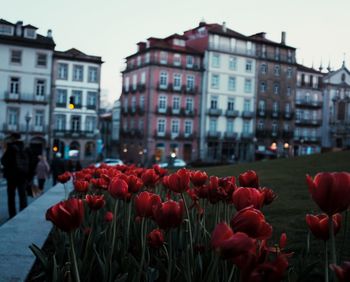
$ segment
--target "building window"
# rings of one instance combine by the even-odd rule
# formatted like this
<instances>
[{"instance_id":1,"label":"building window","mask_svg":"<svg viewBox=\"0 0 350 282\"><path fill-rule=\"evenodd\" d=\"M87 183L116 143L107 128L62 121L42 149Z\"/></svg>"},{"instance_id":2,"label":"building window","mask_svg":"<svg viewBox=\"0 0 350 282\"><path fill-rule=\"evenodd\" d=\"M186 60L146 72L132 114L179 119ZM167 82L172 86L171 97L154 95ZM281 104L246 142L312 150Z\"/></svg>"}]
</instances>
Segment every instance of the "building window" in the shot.
<instances>
[{"instance_id":1,"label":"building window","mask_svg":"<svg viewBox=\"0 0 350 282\"><path fill-rule=\"evenodd\" d=\"M273 112L278 112L279 108L278 106L278 102L274 101L276 102L273 102L273 108L272 106Z\"/></svg>"},{"instance_id":2,"label":"building window","mask_svg":"<svg viewBox=\"0 0 350 282\"><path fill-rule=\"evenodd\" d=\"M279 65L275 65L274 70L274 72L275 76L279 76L280 74L280 66Z\"/></svg>"},{"instance_id":3,"label":"building window","mask_svg":"<svg viewBox=\"0 0 350 282\"><path fill-rule=\"evenodd\" d=\"M97 67L89 67L88 70L88 81L91 82L97 82L98 80L98 76L97 78L98 71Z\"/></svg>"},{"instance_id":4,"label":"building window","mask_svg":"<svg viewBox=\"0 0 350 282\"><path fill-rule=\"evenodd\" d=\"M288 115L291 111L291 104L290 103L286 103L285 106L285 111Z\"/></svg>"},{"instance_id":5,"label":"building window","mask_svg":"<svg viewBox=\"0 0 350 282\"><path fill-rule=\"evenodd\" d=\"M234 129L234 121L230 119L228 119L227 122L227 124L226 128L227 132L232 133L233 133Z\"/></svg>"},{"instance_id":6,"label":"building window","mask_svg":"<svg viewBox=\"0 0 350 282\"><path fill-rule=\"evenodd\" d=\"M75 108L81 108L82 106L82 91L80 90L74 90L73 89L72 94L74 100Z\"/></svg>"},{"instance_id":7,"label":"building window","mask_svg":"<svg viewBox=\"0 0 350 282\"><path fill-rule=\"evenodd\" d=\"M71 119L71 131L77 132L80 131L81 121L81 117L79 116L72 116Z\"/></svg>"},{"instance_id":8,"label":"building window","mask_svg":"<svg viewBox=\"0 0 350 282\"><path fill-rule=\"evenodd\" d=\"M129 91L130 79L129 77L125 77L124 86L125 91L128 92Z\"/></svg>"},{"instance_id":9,"label":"building window","mask_svg":"<svg viewBox=\"0 0 350 282\"><path fill-rule=\"evenodd\" d=\"M37 55L37 62L36 60L37 66L43 67L46 67L47 65L47 54L39 53Z\"/></svg>"},{"instance_id":10,"label":"building window","mask_svg":"<svg viewBox=\"0 0 350 282\"><path fill-rule=\"evenodd\" d=\"M193 75L188 75L187 78L187 83L186 81L187 85L187 90L194 90L195 84L195 79Z\"/></svg>"},{"instance_id":11,"label":"building window","mask_svg":"<svg viewBox=\"0 0 350 282\"><path fill-rule=\"evenodd\" d=\"M260 85L260 91L261 93L265 93L267 91L267 87L266 82L261 82Z\"/></svg>"},{"instance_id":12,"label":"building window","mask_svg":"<svg viewBox=\"0 0 350 282\"><path fill-rule=\"evenodd\" d=\"M36 80L36 93L35 91L36 95L36 98L42 97L42 99L45 95L45 80Z\"/></svg>"},{"instance_id":13,"label":"building window","mask_svg":"<svg viewBox=\"0 0 350 282\"><path fill-rule=\"evenodd\" d=\"M268 68L267 64L263 63L263 65L262 63L260 68L261 70L261 74L267 74L268 70Z\"/></svg>"},{"instance_id":14,"label":"building window","mask_svg":"<svg viewBox=\"0 0 350 282\"><path fill-rule=\"evenodd\" d=\"M218 96L211 96L210 105L210 109L217 109L218 107Z\"/></svg>"},{"instance_id":15,"label":"building window","mask_svg":"<svg viewBox=\"0 0 350 282\"><path fill-rule=\"evenodd\" d=\"M56 92L56 107L66 107L67 99L67 90L65 89L57 89Z\"/></svg>"},{"instance_id":16,"label":"building window","mask_svg":"<svg viewBox=\"0 0 350 282\"><path fill-rule=\"evenodd\" d=\"M218 54L213 54L212 57L212 67L215 68L219 68L220 66L220 55Z\"/></svg>"},{"instance_id":17,"label":"building window","mask_svg":"<svg viewBox=\"0 0 350 282\"><path fill-rule=\"evenodd\" d=\"M132 79L132 89L135 90L137 89L137 74L133 74Z\"/></svg>"},{"instance_id":18,"label":"building window","mask_svg":"<svg viewBox=\"0 0 350 282\"><path fill-rule=\"evenodd\" d=\"M278 83L274 83L274 88L273 86L274 91L273 89L274 93L274 94L278 95L279 93L279 88L280 88Z\"/></svg>"},{"instance_id":19,"label":"building window","mask_svg":"<svg viewBox=\"0 0 350 282\"><path fill-rule=\"evenodd\" d=\"M246 72L251 73L252 71L252 60L246 60L246 63L245 68Z\"/></svg>"},{"instance_id":20,"label":"building window","mask_svg":"<svg viewBox=\"0 0 350 282\"><path fill-rule=\"evenodd\" d=\"M123 101L124 112L127 112L128 108L128 99L126 96Z\"/></svg>"},{"instance_id":21,"label":"building window","mask_svg":"<svg viewBox=\"0 0 350 282\"><path fill-rule=\"evenodd\" d=\"M234 77L229 77L228 82L228 90L231 91L235 91L236 89L236 78Z\"/></svg>"},{"instance_id":22,"label":"building window","mask_svg":"<svg viewBox=\"0 0 350 282\"><path fill-rule=\"evenodd\" d=\"M161 72L160 75L160 88L165 89L168 87L168 76L167 72Z\"/></svg>"},{"instance_id":23,"label":"building window","mask_svg":"<svg viewBox=\"0 0 350 282\"><path fill-rule=\"evenodd\" d=\"M237 59L236 57L230 56L229 59L229 69L232 70L236 70L237 68Z\"/></svg>"},{"instance_id":24,"label":"building window","mask_svg":"<svg viewBox=\"0 0 350 282\"><path fill-rule=\"evenodd\" d=\"M263 120L259 120L258 123L257 127L258 127L259 130L263 130L264 128L264 121Z\"/></svg>"},{"instance_id":25,"label":"building window","mask_svg":"<svg viewBox=\"0 0 350 282\"><path fill-rule=\"evenodd\" d=\"M209 126L209 130L210 132L215 134L217 131L217 120L215 119L210 119Z\"/></svg>"},{"instance_id":26,"label":"building window","mask_svg":"<svg viewBox=\"0 0 350 282\"><path fill-rule=\"evenodd\" d=\"M212 74L211 79L211 88L218 89L219 87L219 75L215 74Z\"/></svg>"},{"instance_id":27,"label":"building window","mask_svg":"<svg viewBox=\"0 0 350 282\"><path fill-rule=\"evenodd\" d=\"M234 38L230 38L230 45L231 51L235 51L236 45L236 39Z\"/></svg>"},{"instance_id":28,"label":"building window","mask_svg":"<svg viewBox=\"0 0 350 282\"><path fill-rule=\"evenodd\" d=\"M90 109L96 110L97 94L96 92L88 92L87 95L87 108Z\"/></svg>"},{"instance_id":29,"label":"building window","mask_svg":"<svg viewBox=\"0 0 350 282\"><path fill-rule=\"evenodd\" d=\"M138 127L140 131L143 131L144 129L144 121L141 117L138 121Z\"/></svg>"},{"instance_id":30,"label":"building window","mask_svg":"<svg viewBox=\"0 0 350 282\"><path fill-rule=\"evenodd\" d=\"M160 54L160 63L163 64L167 64L168 55L167 52L161 51Z\"/></svg>"},{"instance_id":31,"label":"building window","mask_svg":"<svg viewBox=\"0 0 350 282\"><path fill-rule=\"evenodd\" d=\"M265 101L264 100L260 100L258 104L258 108L259 112L265 112Z\"/></svg>"},{"instance_id":32,"label":"building window","mask_svg":"<svg viewBox=\"0 0 350 282\"><path fill-rule=\"evenodd\" d=\"M68 64L63 63L59 63L58 66L58 79L65 80L69 79L68 78Z\"/></svg>"},{"instance_id":33,"label":"building window","mask_svg":"<svg viewBox=\"0 0 350 282\"><path fill-rule=\"evenodd\" d=\"M175 73L174 75L174 79L173 88L176 90L180 90L181 88L181 74Z\"/></svg>"},{"instance_id":34,"label":"building window","mask_svg":"<svg viewBox=\"0 0 350 282\"><path fill-rule=\"evenodd\" d=\"M247 99L244 99L244 106L243 110L246 111L248 111L249 112L251 108L251 100Z\"/></svg>"},{"instance_id":35,"label":"building window","mask_svg":"<svg viewBox=\"0 0 350 282\"><path fill-rule=\"evenodd\" d=\"M7 123L9 126L11 128L16 130L18 128L14 128L17 127L18 123L18 109L9 108L8 110L8 114Z\"/></svg>"},{"instance_id":36,"label":"building window","mask_svg":"<svg viewBox=\"0 0 350 282\"><path fill-rule=\"evenodd\" d=\"M179 120L176 119L175 121L173 118L171 125L171 133L174 134L178 134L179 132Z\"/></svg>"},{"instance_id":37,"label":"building window","mask_svg":"<svg viewBox=\"0 0 350 282\"><path fill-rule=\"evenodd\" d=\"M147 73L143 72L141 74L141 84L144 85L146 84L146 74Z\"/></svg>"},{"instance_id":38,"label":"building window","mask_svg":"<svg viewBox=\"0 0 350 282\"><path fill-rule=\"evenodd\" d=\"M173 61L174 66L181 66L181 55L179 54L174 54Z\"/></svg>"},{"instance_id":39,"label":"building window","mask_svg":"<svg viewBox=\"0 0 350 282\"><path fill-rule=\"evenodd\" d=\"M150 61L150 53L146 53L145 56L145 63L149 63Z\"/></svg>"},{"instance_id":40,"label":"building window","mask_svg":"<svg viewBox=\"0 0 350 282\"><path fill-rule=\"evenodd\" d=\"M157 126L157 130L158 134L165 134L165 129L166 123L165 119L159 119L158 122Z\"/></svg>"},{"instance_id":41,"label":"building window","mask_svg":"<svg viewBox=\"0 0 350 282\"><path fill-rule=\"evenodd\" d=\"M145 106L145 99L144 95L140 95L139 100L139 104L141 109L144 110Z\"/></svg>"},{"instance_id":42,"label":"building window","mask_svg":"<svg viewBox=\"0 0 350 282\"><path fill-rule=\"evenodd\" d=\"M287 88L287 96L291 96L292 90L291 92L291 88L289 85Z\"/></svg>"},{"instance_id":43,"label":"building window","mask_svg":"<svg viewBox=\"0 0 350 282\"><path fill-rule=\"evenodd\" d=\"M228 98L227 110L230 111L234 111L235 107L235 99L233 98Z\"/></svg>"},{"instance_id":44,"label":"building window","mask_svg":"<svg viewBox=\"0 0 350 282\"><path fill-rule=\"evenodd\" d=\"M191 135L192 133L193 122L190 120L185 120L184 129L186 135Z\"/></svg>"},{"instance_id":45,"label":"building window","mask_svg":"<svg viewBox=\"0 0 350 282\"><path fill-rule=\"evenodd\" d=\"M11 63L16 64L21 64L22 58L22 51L20 50L11 50Z\"/></svg>"},{"instance_id":46,"label":"building window","mask_svg":"<svg viewBox=\"0 0 350 282\"><path fill-rule=\"evenodd\" d=\"M272 133L277 134L278 128L277 122L275 121L273 121L272 126Z\"/></svg>"},{"instance_id":47,"label":"building window","mask_svg":"<svg viewBox=\"0 0 350 282\"><path fill-rule=\"evenodd\" d=\"M293 72L291 67L288 67L287 72L287 78L292 78L292 74Z\"/></svg>"},{"instance_id":48,"label":"building window","mask_svg":"<svg viewBox=\"0 0 350 282\"><path fill-rule=\"evenodd\" d=\"M246 120L244 121L243 122L243 133L248 134L246 133L250 133L250 122Z\"/></svg>"},{"instance_id":49,"label":"building window","mask_svg":"<svg viewBox=\"0 0 350 282\"><path fill-rule=\"evenodd\" d=\"M180 111L180 97L176 96L174 96L173 99L173 103L172 107L174 111Z\"/></svg>"},{"instance_id":50,"label":"building window","mask_svg":"<svg viewBox=\"0 0 350 282\"><path fill-rule=\"evenodd\" d=\"M193 111L193 98L186 98L186 111Z\"/></svg>"},{"instance_id":51,"label":"building window","mask_svg":"<svg viewBox=\"0 0 350 282\"><path fill-rule=\"evenodd\" d=\"M81 65L74 65L73 68L73 80L76 81L83 81L83 66Z\"/></svg>"},{"instance_id":52,"label":"building window","mask_svg":"<svg viewBox=\"0 0 350 282\"><path fill-rule=\"evenodd\" d=\"M246 43L247 54L252 54L252 42L248 41Z\"/></svg>"},{"instance_id":53,"label":"building window","mask_svg":"<svg viewBox=\"0 0 350 282\"><path fill-rule=\"evenodd\" d=\"M188 56L190 55L186 56L186 65L188 68L192 68L193 66L193 60L194 62L193 56Z\"/></svg>"},{"instance_id":54,"label":"building window","mask_svg":"<svg viewBox=\"0 0 350 282\"><path fill-rule=\"evenodd\" d=\"M158 101L158 110L162 112L165 112L166 111L167 103L167 97L165 96L159 96Z\"/></svg>"},{"instance_id":55,"label":"building window","mask_svg":"<svg viewBox=\"0 0 350 282\"><path fill-rule=\"evenodd\" d=\"M20 78L15 77L11 77L10 82L10 94L19 94Z\"/></svg>"},{"instance_id":56,"label":"building window","mask_svg":"<svg viewBox=\"0 0 350 282\"><path fill-rule=\"evenodd\" d=\"M252 89L252 83L251 79L245 79L244 90L245 93L251 93Z\"/></svg>"},{"instance_id":57,"label":"building window","mask_svg":"<svg viewBox=\"0 0 350 282\"><path fill-rule=\"evenodd\" d=\"M44 123L44 111L35 111L34 122L34 126L37 127L43 127Z\"/></svg>"},{"instance_id":58,"label":"building window","mask_svg":"<svg viewBox=\"0 0 350 282\"><path fill-rule=\"evenodd\" d=\"M8 25L1 24L0 27L0 34L5 35L13 35L13 27Z\"/></svg>"},{"instance_id":59,"label":"building window","mask_svg":"<svg viewBox=\"0 0 350 282\"><path fill-rule=\"evenodd\" d=\"M280 50L277 46L275 49L275 60L280 60Z\"/></svg>"},{"instance_id":60,"label":"building window","mask_svg":"<svg viewBox=\"0 0 350 282\"><path fill-rule=\"evenodd\" d=\"M66 116L64 115L56 115L55 118L55 130L62 131L66 129Z\"/></svg>"},{"instance_id":61,"label":"building window","mask_svg":"<svg viewBox=\"0 0 350 282\"><path fill-rule=\"evenodd\" d=\"M92 132L95 130L96 126L96 118L94 117L87 116L85 122L85 131Z\"/></svg>"}]
</instances>

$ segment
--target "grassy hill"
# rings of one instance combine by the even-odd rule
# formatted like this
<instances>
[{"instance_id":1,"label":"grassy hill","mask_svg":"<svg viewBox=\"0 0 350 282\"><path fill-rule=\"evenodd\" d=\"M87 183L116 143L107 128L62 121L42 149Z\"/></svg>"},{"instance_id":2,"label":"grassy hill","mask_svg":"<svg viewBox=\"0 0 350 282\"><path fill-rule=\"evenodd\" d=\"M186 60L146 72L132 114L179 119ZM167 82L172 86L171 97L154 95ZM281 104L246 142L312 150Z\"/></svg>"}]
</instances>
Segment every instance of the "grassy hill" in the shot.
<instances>
[{"instance_id":1,"label":"grassy hill","mask_svg":"<svg viewBox=\"0 0 350 282\"><path fill-rule=\"evenodd\" d=\"M274 228L274 240L278 241L279 236L281 232L286 232L288 237L288 246L298 254L306 245L306 240L308 231L304 216L308 213L320 213L319 209L312 200L309 194L305 178L306 173L312 176L319 172L326 171L350 171L350 151L343 151L341 152L327 153L308 156L297 157L289 159L282 159L263 161L251 163L217 167L213 167L205 169L209 175L226 176L233 175L237 177L239 174L249 169L254 170L258 173L261 185L271 188L277 193L278 197L270 206L264 207L263 211L267 218ZM312 245L314 255L318 256L322 251L322 243L313 240ZM346 246L348 251L347 257L349 260L350 252L350 238L348 238ZM342 240L343 227L338 237L338 241ZM341 242L337 243L340 248Z\"/></svg>"}]
</instances>

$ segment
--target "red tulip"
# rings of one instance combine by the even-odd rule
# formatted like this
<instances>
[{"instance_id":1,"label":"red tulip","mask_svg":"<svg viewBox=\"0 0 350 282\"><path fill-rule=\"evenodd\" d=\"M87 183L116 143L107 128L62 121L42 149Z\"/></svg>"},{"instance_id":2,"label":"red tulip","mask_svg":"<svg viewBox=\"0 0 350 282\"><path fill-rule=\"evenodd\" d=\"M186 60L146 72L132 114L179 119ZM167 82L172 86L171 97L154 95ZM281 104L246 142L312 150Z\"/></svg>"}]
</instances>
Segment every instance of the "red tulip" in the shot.
<instances>
[{"instance_id":1,"label":"red tulip","mask_svg":"<svg viewBox=\"0 0 350 282\"><path fill-rule=\"evenodd\" d=\"M182 223L183 219L184 209L184 205L183 201L181 201L177 202L172 200L167 201L159 204L153 208L153 216L156 222L160 228L164 229L175 228L179 226Z\"/></svg>"},{"instance_id":2,"label":"red tulip","mask_svg":"<svg viewBox=\"0 0 350 282\"><path fill-rule=\"evenodd\" d=\"M222 258L227 259L232 259L248 253L254 248L254 240L250 238L244 233L239 232L235 234L232 229L225 223L218 223L212 233L211 239L211 243L212 247L217 251Z\"/></svg>"},{"instance_id":3,"label":"red tulip","mask_svg":"<svg viewBox=\"0 0 350 282\"><path fill-rule=\"evenodd\" d=\"M104 219L106 222L112 222L112 221L114 217L113 213L109 211L108 210L105 214Z\"/></svg>"},{"instance_id":4,"label":"red tulip","mask_svg":"<svg viewBox=\"0 0 350 282\"><path fill-rule=\"evenodd\" d=\"M313 235L318 239L323 239L321 240L327 241L329 238L329 218L330 217L325 214L316 215L316 216L308 214L307 216L306 214L306 222ZM341 218L342 220L341 214L337 213L339 214L334 214L332 217L333 223L333 227L334 235L336 235L339 231L341 227Z\"/></svg>"},{"instance_id":5,"label":"red tulip","mask_svg":"<svg viewBox=\"0 0 350 282\"><path fill-rule=\"evenodd\" d=\"M141 178L145 186L152 187L154 187L159 178L158 173L157 175L154 169L148 169L144 171Z\"/></svg>"},{"instance_id":6,"label":"red tulip","mask_svg":"<svg viewBox=\"0 0 350 282\"><path fill-rule=\"evenodd\" d=\"M153 207L156 206L161 203L161 199L160 196L146 191L144 191L137 195L134 200L135 204L135 207L137 216L144 217L152 217L153 215Z\"/></svg>"},{"instance_id":7,"label":"red tulip","mask_svg":"<svg viewBox=\"0 0 350 282\"><path fill-rule=\"evenodd\" d=\"M169 189L174 192L178 193L182 193L188 190L190 185L190 174L185 168L178 170L176 173L172 174L168 177L167 178L167 184Z\"/></svg>"},{"instance_id":8,"label":"red tulip","mask_svg":"<svg viewBox=\"0 0 350 282\"><path fill-rule=\"evenodd\" d=\"M264 201L264 205L268 205L272 203L277 197L277 196L272 189L264 187L264 188L261 189L261 190L265 195Z\"/></svg>"},{"instance_id":9,"label":"red tulip","mask_svg":"<svg viewBox=\"0 0 350 282\"><path fill-rule=\"evenodd\" d=\"M69 181L71 177L71 173L70 172L66 172L62 174L57 177L58 182L62 183L63 184Z\"/></svg>"},{"instance_id":10,"label":"red tulip","mask_svg":"<svg viewBox=\"0 0 350 282\"><path fill-rule=\"evenodd\" d=\"M147 241L149 246L153 248L160 248L164 243L164 234L162 230L158 229L153 229L147 236Z\"/></svg>"},{"instance_id":11,"label":"red tulip","mask_svg":"<svg viewBox=\"0 0 350 282\"><path fill-rule=\"evenodd\" d=\"M347 261L343 262L342 266L338 266L334 264L330 265L330 268L335 272L337 277L339 281L340 282L349 282L350 280L350 261Z\"/></svg>"},{"instance_id":12,"label":"red tulip","mask_svg":"<svg viewBox=\"0 0 350 282\"><path fill-rule=\"evenodd\" d=\"M113 198L126 199L128 196L128 186L127 182L120 178L120 177L116 177L112 179L108 187L108 190L110 194Z\"/></svg>"},{"instance_id":13,"label":"red tulip","mask_svg":"<svg viewBox=\"0 0 350 282\"><path fill-rule=\"evenodd\" d=\"M152 167L157 174L161 177L165 176L168 172L168 170L160 167L158 164L153 165Z\"/></svg>"},{"instance_id":14,"label":"red tulip","mask_svg":"<svg viewBox=\"0 0 350 282\"><path fill-rule=\"evenodd\" d=\"M102 208L105 204L104 195L91 195L87 194L85 198L88 206L89 206L91 210L97 210Z\"/></svg>"},{"instance_id":15,"label":"red tulip","mask_svg":"<svg viewBox=\"0 0 350 282\"><path fill-rule=\"evenodd\" d=\"M259 188L259 180L257 175L255 171L251 170L248 171L239 175L239 182L241 187L248 187Z\"/></svg>"},{"instance_id":16,"label":"red tulip","mask_svg":"<svg viewBox=\"0 0 350 282\"><path fill-rule=\"evenodd\" d=\"M252 207L248 207L239 211L238 211L231 221L231 226L234 232L242 232L246 233L250 237L256 239L265 240L270 238L272 234L272 229L271 225L266 222L264 216L262 212Z\"/></svg>"},{"instance_id":17,"label":"red tulip","mask_svg":"<svg viewBox=\"0 0 350 282\"><path fill-rule=\"evenodd\" d=\"M74 181L74 187L75 191L83 193L87 192L89 186L89 182L88 181L80 180L76 180L78 181Z\"/></svg>"},{"instance_id":18,"label":"red tulip","mask_svg":"<svg viewBox=\"0 0 350 282\"><path fill-rule=\"evenodd\" d=\"M49 220L60 229L63 231L68 232L78 228L81 224L83 220L84 213L84 209L83 200L72 198L65 201L63 201L49 208L46 213L46 219Z\"/></svg>"},{"instance_id":19,"label":"red tulip","mask_svg":"<svg viewBox=\"0 0 350 282\"><path fill-rule=\"evenodd\" d=\"M102 190L107 190L108 188L108 182L103 178L92 178L90 181L90 182L95 188L104 189Z\"/></svg>"},{"instance_id":20,"label":"red tulip","mask_svg":"<svg viewBox=\"0 0 350 282\"><path fill-rule=\"evenodd\" d=\"M350 173L344 172L337 173L318 173L313 180L308 174L306 177L307 183L309 187L309 191L313 199L323 212L329 215L332 215L336 213L340 213L346 210L350 205Z\"/></svg>"},{"instance_id":21,"label":"red tulip","mask_svg":"<svg viewBox=\"0 0 350 282\"><path fill-rule=\"evenodd\" d=\"M210 202L210 203L214 204L220 201L221 200L226 200L228 194L227 193L223 188L219 186L219 178L215 176L211 176L209 180L209 183L210 184L206 185L207 189L207 197Z\"/></svg>"},{"instance_id":22,"label":"red tulip","mask_svg":"<svg viewBox=\"0 0 350 282\"><path fill-rule=\"evenodd\" d=\"M127 178L128 188L130 193L136 193L142 188L143 184L142 180L136 176L134 175L129 175Z\"/></svg>"},{"instance_id":23,"label":"red tulip","mask_svg":"<svg viewBox=\"0 0 350 282\"><path fill-rule=\"evenodd\" d=\"M238 211L247 207L252 206L257 209L261 209L263 205L265 198L265 194L259 190L254 188L247 188L239 187L233 192L232 197L233 203L235 207Z\"/></svg>"},{"instance_id":24,"label":"red tulip","mask_svg":"<svg viewBox=\"0 0 350 282\"><path fill-rule=\"evenodd\" d=\"M208 176L206 172L197 170L199 171L193 171L191 174L191 180L194 186L200 187L201 186L205 184L208 179Z\"/></svg>"}]
</instances>

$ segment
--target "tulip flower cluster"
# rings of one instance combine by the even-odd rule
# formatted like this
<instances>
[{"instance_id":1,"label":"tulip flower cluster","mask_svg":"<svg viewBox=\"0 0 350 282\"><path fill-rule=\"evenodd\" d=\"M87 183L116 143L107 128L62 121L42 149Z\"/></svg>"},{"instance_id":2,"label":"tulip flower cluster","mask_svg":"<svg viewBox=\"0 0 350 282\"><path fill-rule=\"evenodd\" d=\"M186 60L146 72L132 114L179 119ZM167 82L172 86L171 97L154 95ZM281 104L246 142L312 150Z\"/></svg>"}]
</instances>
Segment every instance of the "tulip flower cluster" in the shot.
<instances>
[{"instance_id":1,"label":"tulip flower cluster","mask_svg":"<svg viewBox=\"0 0 350 282\"><path fill-rule=\"evenodd\" d=\"M55 227L54 236L58 238L54 254L48 255L36 249L36 253L42 260L47 280L98 281L220 281L265 281L278 282L287 277L291 254L286 251L287 234L274 234L273 227L263 213L263 207L271 204L277 197L272 189L261 186L256 171L248 171L236 177L232 176L224 177L208 176L205 171L183 169L170 173L156 165L148 169L125 165L109 166L102 164L99 168L89 167L73 174L66 173L58 179L66 185L72 185L73 190L68 199L53 206L47 212L46 217ZM350 205L343 196L339 198L340 205L333 204L348 184L344 183L348 179L343 175L332 174L325 176L316 176L314 180L308 177L309 188L313 198L326 214L320 215L307 215L307 223L315 237L326 241L330 238L328 226L332 222L333 234L337 233L341 226L341 212ZM339 277L348 277L348 262L339 267L334 261L332 267ZM275 245L270 238L280 236L280 242ZM336 190L332 197L327 189ZM326 177L326 186L323 181L322 177Z\"/></svg>"}]
</instances>

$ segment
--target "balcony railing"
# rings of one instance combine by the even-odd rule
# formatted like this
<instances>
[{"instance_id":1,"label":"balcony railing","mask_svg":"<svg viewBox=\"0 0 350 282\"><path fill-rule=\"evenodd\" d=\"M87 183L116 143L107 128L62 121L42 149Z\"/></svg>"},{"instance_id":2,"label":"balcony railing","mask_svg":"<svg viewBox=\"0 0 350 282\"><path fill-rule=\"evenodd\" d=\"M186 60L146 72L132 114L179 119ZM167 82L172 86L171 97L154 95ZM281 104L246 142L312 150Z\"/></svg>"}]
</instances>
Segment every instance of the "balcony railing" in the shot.
<instances>
[{"instance_id":1,"label":"balcony railing","mask_svg":"<svg viewBox=\"0 0 350 282\"><path fill-rule=\"evenodd\" d=\"M320 126L322 124L322 120L320 119L308 119L302 118L304 119L297 119L295 120L295 124L300 125L305 125L316 126Z\"/></svg>"},{"instance_id":2,"label":"balcony railing","mask_svg":"<svg viewBox=\"0 0 350 282\"><path fill-rule=\"evenodd\" d=\"M317 135L318 136L294 136L294 141L296 141L300 143L320 143L321 141L321 137Z\"/></svg>"},{"instance_id":3,"label":"balcony railing","mask_svg":"<svg viewBox=\"0 0 350 282\"><path fill-rule=\"evenodd\" d=\"M239 111L237 110L226 110L226 116L229 118L235 118L239 115Z\"/></svg>"},{"instance_id":4,"label":"balcony railing","mask_svg":"<svg viewBox=\"0 0 350 282\"><path fill-rule=\"evenodd\" d=\"M227 45L219 44L213 43L215 42L210 42L209 45L209 49L211 50L227 52L235 54L239 54L246 55L254 56L255 54L255 50L252 49L240 48L236 46L237 47L232 47Z\"/></svg>"},{"instance_id":5,"label":"balcony railing","mask_svg":"<svg viewBox=\"0 0 350 282\"><path fill-rule=\"evenodd\" d=\"M25 103L42 104L47 104L48 102L48 96L46 95L37 95L33 93L15 93L5 92L5 99L3 99L7 102Z\"/></svg>"},{"instance_id":6,"label":"balcony railing","mask_svg":"<svg viewBox=\"0 0 350 282\"><path fill-rule=\"evenodd\" d=\"M243 111L242 114L242 118L246 119L250 119L253 118L254 114L252 111Z\"/></svg>"},{"instance_id":7,"label":"balcony railing","mask_svg":"<svg viewBox=\"0 0 350 282\"><path fill-rule=\"evenodd\" d=\"M308 107L317 108L321 108L323 103L322 102L322 101L309 100L305 99L297 99L295 102L296 105L300 107Z\"/></svg>"},{"instance_id":8,"label":"balcony railing","mask_svg":"<svg viewBox=\"0 0 350 282\"><path fill-rule=\"evenodd\" d=\"M92 138L96 136L96 132L93 130L78 130L58 129L54 129L54 136L59 137L79 138Z\"/></svg>"},{"instance_id":9,"label":"balcony railing","mask_svg":"<svg viewBox=\"0 0 350 282\"><path fill-rule=\"evenodd\" d=\"M266 117L266 112L267 111L263 110L258 109L257 112L258 117Z\"/></svg>"},{"instance_id":10,"label":"balcony railing","mask_svg":"<svg viewBox=\"0 0 350 282\"><path fill-rule=\"evenodd\" d=\"M243 132L241 134L241 139L243 139L248 140L253 139L253 133Z\"/></svg>"},{"instance_id":11,"label":"balcony railing","mask_svg":"<svg viewBox=\"0 0 350 282\"><path fill-rule=\"evenodd\" d=\"M221 132L217 131L208 131L207 134L208 138L215 139L219 139L221 136Z\"/></svg>"},{"instance_id":12,"label":"balcony railing","mask_svg":"<svg viewBox=\"0 0 350 282\"><path fill-rule=\"evenodd\" d=\"M131 64L129 63L126 68L125 71L129 71L135 69L146 66L147 65L157 65L165 67L169 66L170 67L175 68L173 67L184 69L199 70L201 69L201 65L199 64L174 64L174 62L170 60L167 60L167 62L160 62L160 60L152 59L151 59L147 62L143 62L140 64Z\"/></svg>"},{"instance_id":13,"label":"balcony railing","mask_svg":"<svg viewBox=\"0 0 350 282\"><path fill-rule=\"evenodd\" d=\"M224 138L227 139L232 139L230 140L234 139L237 139L238 135L237 132L225 132L224 134Z\"/></svg>"},{"instance_id":14,"label":"balcony railing","mask_svg":"<svg viewBox=\"0 0 350 282\"><path fill-rule=\"evenodd\" d=\"M211 109L208 109L207 113L209 114L207 115L214 116L220 116L222 113L222 109L214 109L210 108Z\"/></svg>"},{"instance_id":15,"label":"balcony railing","mask_svg":"<svg viewBox=\"0 0 350 282\"><path fill-rule=\"evenodd\" d=\"M275 119L279 118L280 114L280 112L278 111L271 111L271 117L273 118L277 118Z\"/></svg>"},{"instance_id":16,"label":"balcony railing","mask_svg":"<svg viewBox=\"0 0 350 282\"><path fill-rule=\"evenodd\" d=\"M47 134L48 130L48 126L46 125L40 125L42 126L30 124L28 126L28 130L27 129L27 125L25 124L17 124L13 125L13 124L4 123L3 126L3 131L6 132L16 132L25 133L28 131L28 133L33 134Z\"/></svg>"},{"instance_id":17,"label":"balcony railing","mask_svg":"<svg viewBox=\"0 0 350 282\"><path fill-rule=\"evenodd\" d=\"M349 122L347 123L332 123L330 127L330 130L332 134L337 135L348 135L350 132L350 124Z\"/></svg>"},{"instance_id":18,"label":"balcony railing","mask_svg":"<svg viewBox=\"0 0 350 282\"><path fill-rule=\"evenodd\" d=\"M293 112L284 112L283 114L283 118L287 120L289 120L293 118L294 114Z\"/></svg>"}]
</instances>

